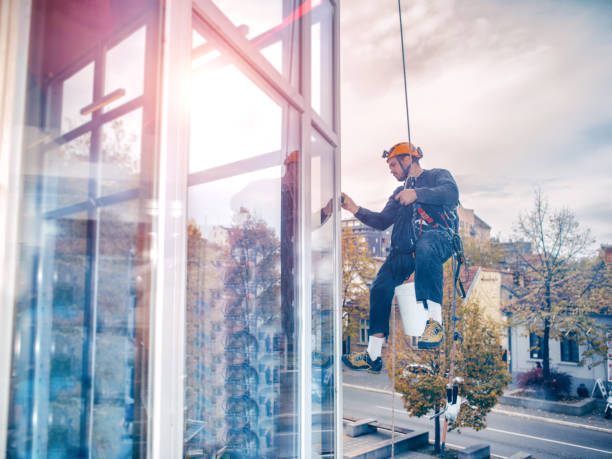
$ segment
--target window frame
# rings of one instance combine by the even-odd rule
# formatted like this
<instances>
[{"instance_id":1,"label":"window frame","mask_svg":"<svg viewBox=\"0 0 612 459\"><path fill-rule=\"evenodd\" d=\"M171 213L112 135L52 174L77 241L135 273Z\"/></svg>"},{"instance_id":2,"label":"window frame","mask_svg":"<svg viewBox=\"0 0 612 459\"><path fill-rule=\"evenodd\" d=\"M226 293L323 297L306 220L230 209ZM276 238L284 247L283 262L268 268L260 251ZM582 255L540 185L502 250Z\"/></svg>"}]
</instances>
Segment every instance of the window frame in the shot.
<instances>
[{"instance_id":1,"label":"window frame","mask_svg":"<svg viewBox=\"0 0 612 459\"><path fill-rule=\"evenodd\" d=\"M566 336L562 337L559 343L560 347L560 361L564 363L580 363L580 347L577 341L572 337L575 337L575 333L571 332Z\"/></svg>"}]
</instances>

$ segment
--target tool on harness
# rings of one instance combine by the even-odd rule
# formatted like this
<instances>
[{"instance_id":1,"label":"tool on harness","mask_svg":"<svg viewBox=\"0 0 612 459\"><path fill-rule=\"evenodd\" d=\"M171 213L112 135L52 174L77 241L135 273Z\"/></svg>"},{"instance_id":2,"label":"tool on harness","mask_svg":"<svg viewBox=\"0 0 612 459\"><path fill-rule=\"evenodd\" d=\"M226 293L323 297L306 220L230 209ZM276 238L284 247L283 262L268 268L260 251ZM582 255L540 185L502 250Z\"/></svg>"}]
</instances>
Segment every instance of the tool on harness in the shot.
<instances>
[{"instance_id":1,"label":"tool on harness","mask_svg":"<svg viewBox=\"0 0 612 459\"><path fill-rule=\"evenodd\" d=\"M456 268L454 272L454 288L463 300L466 296L464 287L460 277L461 266L465 265L466 261L461 238L456 229L457 216L451 217L446 210L440 214L440 218L443 222L445 226L441 226L424 210L422 206L416 205L416 213L420 218L421 225L420 230L422 230L422 222L424 221L432 227L446 230L451 237L452 241L453 255L456 261ZM451 227L450 221L454 223Z\"/></svg>"}]
</instances>

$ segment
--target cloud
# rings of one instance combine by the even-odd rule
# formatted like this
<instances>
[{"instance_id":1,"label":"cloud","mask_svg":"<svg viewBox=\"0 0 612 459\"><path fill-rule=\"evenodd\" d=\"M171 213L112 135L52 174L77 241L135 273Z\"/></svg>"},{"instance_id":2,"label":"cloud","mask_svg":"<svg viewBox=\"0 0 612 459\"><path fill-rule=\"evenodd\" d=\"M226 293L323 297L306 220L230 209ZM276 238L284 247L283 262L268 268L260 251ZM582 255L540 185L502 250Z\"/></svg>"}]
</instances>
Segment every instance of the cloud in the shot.
<instances>
[{"instance_id":1,"label":"cloud","mask_svg":"<svg viewBox=\"0 0 612 459\"><path fill-rule=\"evenodd\" d=\"M424 167L447 167L457 178L464 203L492 225L494 232L510 233L515 209L531 205L532 190L539 185L554 203L567 204L589 223L598 239L609 238L612 218L593 218L585 209L593 202L607 203L602 196L612 196L612 84L612 2L546 1L484 1L418 0L404 3L405 42L412 140L425 149ZM397 3L346 0L341 3L342 172L344 189L365 205L381 208L395 184L380 157L381 150L407 138ZM571 191L580 190L579 197L570 198Z\"/></svg>"}]
</instances>

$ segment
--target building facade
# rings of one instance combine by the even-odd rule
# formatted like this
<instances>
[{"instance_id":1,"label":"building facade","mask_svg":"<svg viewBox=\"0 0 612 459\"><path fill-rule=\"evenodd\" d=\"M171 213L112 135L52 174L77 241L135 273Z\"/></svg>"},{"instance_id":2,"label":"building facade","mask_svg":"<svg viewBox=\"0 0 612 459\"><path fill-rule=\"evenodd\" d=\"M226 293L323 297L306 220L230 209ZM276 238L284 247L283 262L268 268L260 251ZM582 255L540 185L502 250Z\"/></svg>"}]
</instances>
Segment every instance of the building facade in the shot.
<instances>
[{"instance_id":1,"label":"building facade","mask_svg":"<svg viewBox=\"0 0 612 459\"><path fill-rule=\"evenodd\" d=\"M350 228L354 233L364 237L367 242L371 252L371 257L386 257L389 253L391 246L391 238L392 226L382 231L370 227L364 224L356 218L342 219L342 228Z\"/></svg>"},{"instance_id":2,"label":"building facade","mask_svg":"<svg viewBox=\"0 0 612 459\"><path fill-rule=\"evenodd\" d=\"M457 209L459 220L459 231L463 234L465 234L482 242L489 241L491 236L491 226L486 223L486 222L476 215L474 209L467 209L460 205L459 205Z\"/></svg>"},{"instance_id":3,"label":"building facade","mask_svg":"<svg viewBox=\"0 0 612 459\"><path fill-rule=\"evenodd\" d=\"M335 0L273 0L264 4L234 0L157 0L78 2L67 0L6 1L0 5L0 101L0 241L0 457L216 457L225 453L246 458L342 456L340 366L335 358L341 351L340 283L338 26L339 6Z\"/></svg>"}]
</instances>

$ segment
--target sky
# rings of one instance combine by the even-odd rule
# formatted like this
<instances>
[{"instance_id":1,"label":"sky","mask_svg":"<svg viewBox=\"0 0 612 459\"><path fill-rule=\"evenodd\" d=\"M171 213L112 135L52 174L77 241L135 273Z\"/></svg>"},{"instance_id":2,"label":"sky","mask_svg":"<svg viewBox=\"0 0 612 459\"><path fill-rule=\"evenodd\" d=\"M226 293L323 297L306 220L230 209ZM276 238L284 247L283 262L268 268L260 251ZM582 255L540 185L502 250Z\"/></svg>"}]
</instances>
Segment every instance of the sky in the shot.
<instances>
[{"instance_id":1,"label":"sky","mask_svg":"<svg viewBox=\"0 0 612 459\"><path fill-rule=\"evenodd\" d=\"M508 241L520 213L532 209L535 189L540 188L553 209L569 207L585 229L589 227L596 241L593 249L604 243L612 244L612 0L593 1L587 0L402 0L411 140L423 148L422 168L447 168L458 182L461 203L492 226L492 235ZM341 0L341 107L342 189L360 205L379 211L397 185L380 154L394 144L408 139L406 120L397 0Z\"/></svg>"}]
</instances>

